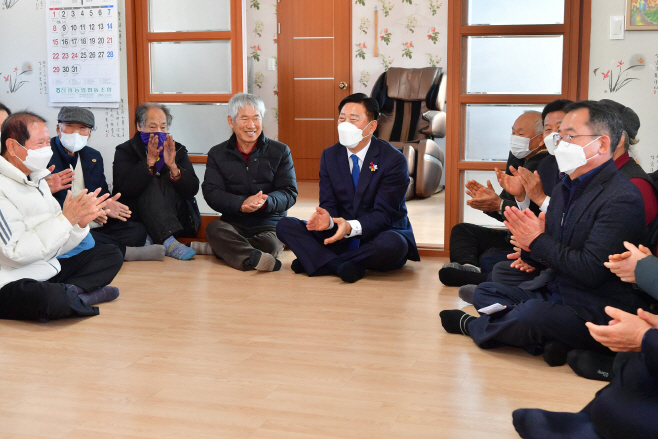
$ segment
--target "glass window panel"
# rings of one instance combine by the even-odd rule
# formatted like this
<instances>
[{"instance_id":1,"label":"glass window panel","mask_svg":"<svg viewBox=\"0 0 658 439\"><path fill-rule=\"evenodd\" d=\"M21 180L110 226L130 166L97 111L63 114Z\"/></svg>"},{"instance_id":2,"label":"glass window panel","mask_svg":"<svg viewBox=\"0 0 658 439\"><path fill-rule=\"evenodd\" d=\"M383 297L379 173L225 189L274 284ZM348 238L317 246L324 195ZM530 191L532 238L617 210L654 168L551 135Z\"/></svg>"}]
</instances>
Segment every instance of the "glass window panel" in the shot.
<instances>
[{"instance_id":1,"label":"glass window panel","mask_svg":"<svg viewBox=\"0 0 658 439\"><path fill-rule=\"evenodd\" d=\"M495 172L491 171L464 171L461 191L463 218L463 222L489 227L505 228L503 223L487 215L481 211L472 208L466 204L466 200L472 199L467 194L464 186L467 181L474 180L484 185L487 185L487 180L491 181L492 185L497 193L500 193L502 189L498 183Z\"/></svg>"},{"instance_id":2,"label":"glass window panel","mask_svg":"<svg viewBox=\"0 0 658 439\"><path fill-rule=\"evenodd\" d=\"M464 0L465 7L467 8L467 12L466 16L468 25L515 25L556 24L564 24L564 0Z\"/></svg>"},{"instance_id":3,"label":"glass window panel","mask_svg":"<svg viewBox=\"0 0 658 439\"><path fill-rule=\"evenodd\" d=\"M465 161L506 161L510 151L510 137L512 133L512 127L516 119L524 112L533 110L541 112L544 105L498 105L468 104L465 113Z\"/></svg>"},{"instance_id":4,"label":"glass window panel","mask_svg":"<svg viewBox=\"0 0 658 439\"><path fill-rule=\"evenodd\" d=\"M207 154L210 148L226 140L232 135L232 131L227 122L228 110L228 104L189 104L169 103L167 104L173 117L173 121L169 131L175 140L185 146L190 154Z\"/></svg>"},{"instance_id":5,"label":"glass window panel","mask_svg":"<svg viewBox=\"0 0 658 439\"><path fill-rule=\"evenodd\" d=\"M212 93L231 94L231 54L230 41L217 41L161 42L150 42L150 49L151 92L155 94L163 94L184 93L191 94Z\"/></svg>"},{"instance_id":6,"label":"glass window panel","mask_svg":"<svg viewBox=\"0 0 658 439\"><path fill-rule=\"evenodd\" d=\"M562 87L563 35L551 35L547 36L467 36L466 73L466 93L476 94L561 94Z\"/></svg>"},{"instance_id":7,"label":"glass window panel","mask_svg":"<svg viewBox=\"0 0 658 439\"><path fill-rule=\"evenodd\" d=\"M230 31L230 0L149 0L149 32L179 32L202 31Z\"/></svg>"},{"instance_id":8,"label":"glass window panel","mask_svg":"<svg viewBox=\"0 0 658 439\"><path fill-rule=\"evenodd\" d=\"M201 189L200 189L196 196L196 199L201 215L219 215L219 213L210 208L206 202L203 196ZM193 164L193 168L200 182L202 183L205 175L206 164Z\"/></svg>"}]
</instances>

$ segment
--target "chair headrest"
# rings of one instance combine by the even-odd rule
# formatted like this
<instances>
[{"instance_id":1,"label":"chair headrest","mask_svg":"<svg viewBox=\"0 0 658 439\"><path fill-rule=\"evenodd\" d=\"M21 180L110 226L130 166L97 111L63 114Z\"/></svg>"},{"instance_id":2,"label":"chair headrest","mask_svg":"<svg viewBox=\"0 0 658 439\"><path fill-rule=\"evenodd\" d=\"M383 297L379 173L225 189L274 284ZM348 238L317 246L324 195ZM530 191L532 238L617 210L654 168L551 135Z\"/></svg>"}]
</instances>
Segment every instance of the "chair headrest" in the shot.
<instances>
[{"instance_id":1,"label":"chair headrest","mask_svg":"<svg viewBox=\"0 0 658 439\"><path fill-rule=\"evenodd\" d=\"M412 69L391 67L386 73L386 79L388 91L388 97L408 101L412 101L425 100L427 93L436 80L441 70L441 67L411 68Z\"/></svg>"}]
</instances>

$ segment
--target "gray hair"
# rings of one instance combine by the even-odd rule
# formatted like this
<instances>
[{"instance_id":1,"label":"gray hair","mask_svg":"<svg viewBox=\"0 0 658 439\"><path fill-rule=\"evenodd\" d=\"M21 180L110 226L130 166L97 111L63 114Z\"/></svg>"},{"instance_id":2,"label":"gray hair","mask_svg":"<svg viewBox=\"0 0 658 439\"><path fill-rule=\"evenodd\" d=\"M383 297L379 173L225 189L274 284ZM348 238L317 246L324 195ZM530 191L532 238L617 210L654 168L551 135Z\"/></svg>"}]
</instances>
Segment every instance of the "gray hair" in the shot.
<instances>
[{"instance_id":1,"label":"gray hair","mask_svg":"<svg viewBox=\"0 0 658 439\"><path fill-rule=\"evenodd\" d=\"M149 109L156 108L161 110L165 113L167 121L167 126L170 127L173 121L173 117L170 112L169 108L163 104L151 102L146 102L148 103L143 103L138 106L135 112L135 122L138 127L143 127L146 121L146 114Z\"/></svg>"},{"instance_id":2,"label":"gray hair","mask_svg":"<svg viewBox=\"0 0 658 439\"><path fill-rule=\"evenodd\" d=\"M528 111L524 111L523 115L524 114L531 114L537 117L537 118L534 125L535 135L538 135L543 133L544 126L543 125L542 113L538 111L530 110Z\"/></svg>"},{"instance_id":3,"label":"gray hair","mask_svg":"<svg viewBox=\"0 0 658 439\"><path fill-rule=\"evenodd\" d=\"M253 94L245 93L238 93L232 97L228 103L228 113L232 120L235 120L238 114L239 110L245 108L246 106L250 106L259 112L262 120L265 113L265 105L261 98Z\"/></svg>"}]
</instances>

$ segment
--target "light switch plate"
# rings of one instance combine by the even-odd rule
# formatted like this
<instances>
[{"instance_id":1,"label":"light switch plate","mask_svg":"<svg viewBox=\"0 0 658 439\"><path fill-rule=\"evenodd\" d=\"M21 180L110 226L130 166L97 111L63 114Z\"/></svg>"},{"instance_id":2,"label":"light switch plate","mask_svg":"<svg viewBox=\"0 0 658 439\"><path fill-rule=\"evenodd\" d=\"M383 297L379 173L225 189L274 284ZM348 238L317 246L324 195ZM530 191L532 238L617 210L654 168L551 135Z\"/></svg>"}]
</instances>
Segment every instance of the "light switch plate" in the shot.
<instances>
[{"instance_id":1,"label":"light switch plate","mask_svg":"<svg viewBox=\"0 0 658 439\"><path fill-rule=\"evenodd\" d=\"M267 63L267 69L271 71L277 70L276 69L276 60L273 58L268 58Z\"/></svg>"},{"instance_id":2,"label":"light switch plate","mask_svg":"<svg viewBox=\"0 0 658 439\"><path fill-rule=\"evenodd\" d=\"M610 40L617 39L624 39L624 16L610 16Z\"/></svg>"}]
</instances>

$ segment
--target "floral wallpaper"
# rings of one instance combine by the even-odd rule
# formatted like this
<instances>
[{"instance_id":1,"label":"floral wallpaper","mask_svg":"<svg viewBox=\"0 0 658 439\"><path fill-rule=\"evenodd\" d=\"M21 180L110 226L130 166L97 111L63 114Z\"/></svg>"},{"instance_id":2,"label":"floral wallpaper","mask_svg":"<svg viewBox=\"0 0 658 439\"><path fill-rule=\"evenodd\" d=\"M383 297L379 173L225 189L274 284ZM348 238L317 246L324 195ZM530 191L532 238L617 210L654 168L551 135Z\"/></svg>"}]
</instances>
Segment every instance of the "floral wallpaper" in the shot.
<instances>
[{"instance_id":1,"label":"floral wallpaper","mask_svg":"<svg viewBox=\"0 0 658 439\"><path fill-rule=\"evenodd\" d=\"M353 75L353 91L369 93L378 77L391 67L417 68L431 66L438 66L446 68L447 50L447 0L355 0L352 8L353 24L352 40L354 44ZM375 41L379 50L375 57ZM375 29L375 14L377 14L377 25Z\"/></svg>"},{"instance_id":2,"label":"floral wallpaper","mask_svg":"<svg viewBox=\"0 0 658 439\"><path fill-rule=\"evenodd\" d=\"M352 9L352 46L353 68L352 91L369 93L380 74L392 66L412 68L435 66L446 68L447 50L447 0L353 0ZM254 78L249 85L252 91L264 100L267 110L264 120L264 131L269 138L278 138L278 103L277 70L268 70L268 59L276 66L277 54L277 19L276 14L277 0L248 0L247 15L247 38L248 54L254 63L248 78ZM378 55L374 54L375 40L378 46ZM375 10L377 10L377 25L375 29Z\"/></svg>"},{"instance_id":3,"label":"floral wallpaper","mask_svg":"<svg viewBox=\"0 0 658 439\"><path fill-rule=\"evenodd\" d=\"M253 79L249 87L251 92L259 96L265 103L266 111L263 123L265 135L270 138L278 139L278 72L276 68L277 58L277 19L276 14L277 0L247 0L247 26L246 30L248 56L252 58L252 67L248 77ZM275 65L275 70L268 70L268 60Z\"/></svg>"}]
</instances>

